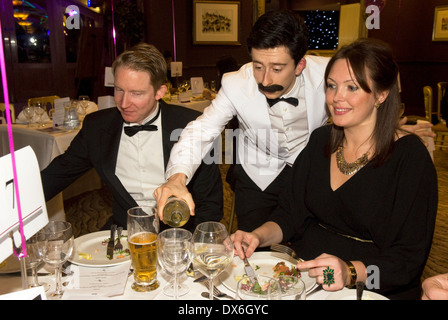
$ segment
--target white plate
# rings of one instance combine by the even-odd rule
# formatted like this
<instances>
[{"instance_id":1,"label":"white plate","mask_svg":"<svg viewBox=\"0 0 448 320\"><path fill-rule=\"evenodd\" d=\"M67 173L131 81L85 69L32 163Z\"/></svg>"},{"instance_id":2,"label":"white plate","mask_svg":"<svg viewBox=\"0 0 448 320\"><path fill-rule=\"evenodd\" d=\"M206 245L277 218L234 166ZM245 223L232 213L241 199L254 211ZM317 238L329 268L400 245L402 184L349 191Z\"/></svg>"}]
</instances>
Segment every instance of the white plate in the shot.
<instances>
[{"instance_id":1,"label":"white plate","mask_svg":"<svg viewBox=\"0 0 448 320\"><path fill-rule=\"evenodd\" d=\"M269 252L255 252L248 260L257 275L273 276L274 272L273 269L278 262L285 262L287 267L296 266L297 261L288 255L277 252ZM232 263L227 267L219 277L225 287L234 292L237 286L238 280L245 274L244 267L244 262L237 256L235 256ZM301 278L305 284L306 290L308 293L316 284L315 279L308 276L308 271L301 271Z\"/></svg>"},{"instance_id":2,"label":"white plate","mask_svg":"<svg viewBox=\"0 0 448 320\"><path fill-rule=\"evenodd\" d=\"M75 239L75 248L74 253L70 261L75 264L83 266L96 267L102 267L116 265L124 263L130 260L129 254L123 253L124 257L118 259L117 256L120 254L114 253L113 259L109 260L106 255L107 251L107 243L110 236L110 231L105 230L84 235ZM121 239L121 243L123 246L123 250L128 249L127 236L126 230L123 230ZM85 259L79 256L80 253L89 254L93 257L89 260Z\"/></svg>"},{"instance_id":3,"label":"white plate","mask_svg":"<svg viewBox=\"0 0 448 320\"><path fill-rule=\"evenodd\" d=\"M348 290L344 290L333 292L329 295L327 299L330 300L356 300L356 289L346 289ZM377 293L366 290L363 290L362 300L389 300L388 298Z\"/></svg>"},{"instance_id":4,"label":"white plate","mask_svg":"<svg viewBox=\"0 0 448 320\"><path fill-rule=\"evenodd\" d=\"M19 261L17 257L13 254L7 258L2 262L0 264L0 274L5 274L12 273L21 272L21 266ZM30 266L27 265L26 268L30 270Z\"/></svg>"}]
</instances>

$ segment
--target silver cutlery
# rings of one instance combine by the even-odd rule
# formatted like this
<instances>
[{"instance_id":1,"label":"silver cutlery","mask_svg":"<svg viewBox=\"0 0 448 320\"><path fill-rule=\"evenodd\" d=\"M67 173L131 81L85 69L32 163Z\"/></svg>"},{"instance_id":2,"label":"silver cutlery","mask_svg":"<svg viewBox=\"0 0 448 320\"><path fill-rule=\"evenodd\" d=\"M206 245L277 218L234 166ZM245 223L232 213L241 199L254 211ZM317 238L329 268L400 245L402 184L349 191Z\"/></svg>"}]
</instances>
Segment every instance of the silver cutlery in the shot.
<instances>
[{"instance_id":1,"label":"silver cutlery","mask_svg":"<svg viewBox=\"0 0 448 320\"><path fill-rule=\"evenodd\" d=\"M227 298L233 300L235 300L235 298L221 291L215 286L213 286L213 290L214 296L221 298ZM209 290L209 288L210 282L208 281L206 285Z\"/></svg>"},{"instance_id":2,"label":"silver cutlery","mask_svg":"<svg viewBox=\"0 0 448 320\"><path fill-rule=\"evenodd\" d=\"M205 275L202 276L194 280L193 282L202 282L208 279Z\"/></svg>"},{"instance_id":3,"label":"silver cutlery","mask_svg":"<svg viewBox=\"0 0 448 320\"><path fill-rule=\"evenodd\" d=\"M114 246L115 232L117 227L114 223L111 227L111 234L107 247L107 258L110 260L114 259L113 258L114 250Z\"/></svg>"},{"instance_id":4,"label":"silver cutlery","mask_svg":"<svg viewBox=\"0 0 448 320\"><path fill-rule=\"evenodd\" d=\"M242 245L242 249L244 254L244 260L243 258L244 265L244 269L247 276L251 278L256 278L256 277L255 273L246 256L245 250L243 246Z\"/></svg>"},{"instance_id":5,"label":"silver cutlery","mask_svg":"<svg viewBox=\"0 0 448 320\"><path fill-rule=\"evenodd\" d=\"M209 293L207 292L202 292L201 295L203 297L209 299ZM213 300L221 300L219 299L215 296L214 295Z\"/></svg>"},{"instance_id":6,"label":"silver cutlery","mask_svg":"<svg viewBox=\"0 0 448 320\"><path fill-rule=\"evenodd\" d=\"M310 295L320 291L323 289L322 284L320 284L314 287L310 287L313 289L311 291L307 292L306 293L307 298Z\"/></svg>"},{"instance_id":7,"label":"silver cutlery","mask_svg":"<svg viewBox=\"0 0 448 320\"><path fill-rule=\"evenodd\" d=\"M357 283L356 281L356 292L357 300L362 300L363 291L365 286L363 282L362 281L358 281Z\"/></svg>"},{"instance_id":8,"label":"silver cutlery","mask_svg":"<svg viewBox=\"0 0 448 320\"><path fill-rule=\"evenodd\" d=\"M284 253L290 256L296 260L300 262L304 262L304 260L299 257L298 256L293 249L285 245L279 244L274 244L270 246L270 248L272 251Z\"/></svg>"},{"instance_id":9,"label":"silver cutlery","mask_svg":"<svg viewBox=\"0 0 448 320\"><path fill-rule=\"evenodd\" d=\"M117 228L117 242L114 247L114 251L117 252L121 252L123 250L123 246L120 241L121 235L123 229L121 226Z\"/></svg>"}]
</instances>

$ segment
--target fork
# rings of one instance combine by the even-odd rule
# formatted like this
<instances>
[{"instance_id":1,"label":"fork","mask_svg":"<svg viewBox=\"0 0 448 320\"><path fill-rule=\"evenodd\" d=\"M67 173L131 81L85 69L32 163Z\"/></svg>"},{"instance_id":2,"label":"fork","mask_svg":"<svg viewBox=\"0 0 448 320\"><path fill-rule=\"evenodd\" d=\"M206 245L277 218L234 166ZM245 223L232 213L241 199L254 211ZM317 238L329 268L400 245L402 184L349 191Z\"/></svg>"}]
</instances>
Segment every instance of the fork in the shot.
<instances>
[{"instance_id":1,"label":"fork","mask_svg":"<svg viewBox=\"0 0 448 320\"><path fill-rule=\"evenodd\" d=\"M285 245L279 244L274 244L270 246L270 249L273 251L284 253L299 261L300 262L304 262L304 260L298 257L298 256L293 249Z\"/></svg>"},{"instance_id":2,"label":"fork","mask_svg":"<svg viewBox=\"0 0 448 320\"><path fill-rule=\"evenodd\" d=\"M118 227L117 231L117 235L118 237L117 242L114 247L114 252L119 252L123 250L123 246L120 241L121 235L123 229L122 227Z\"/></svg>"},{"instance_id":3,"label":"fork","mask_svg":"<svg viewBox=\"0 0 448 320\"><path fill-rule=\"evenodd\" d=\"M222 297L232 299L230 300L235 300L235 298L221 291L215 286L213 286L213 292L214 296L218 297ZM207 282L205 282L208 289L210 284L208 280ZM211 279L210 281L212 281Z\"/></svg>"}]
</instances>

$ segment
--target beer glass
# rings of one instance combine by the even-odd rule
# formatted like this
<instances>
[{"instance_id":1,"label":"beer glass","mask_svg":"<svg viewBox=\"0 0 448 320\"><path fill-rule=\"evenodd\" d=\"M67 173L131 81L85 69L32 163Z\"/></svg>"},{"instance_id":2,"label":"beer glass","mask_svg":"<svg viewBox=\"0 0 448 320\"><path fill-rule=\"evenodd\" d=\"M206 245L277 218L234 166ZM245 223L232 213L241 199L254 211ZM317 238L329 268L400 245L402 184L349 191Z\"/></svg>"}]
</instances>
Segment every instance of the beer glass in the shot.
<instances>
[{"instance_id":1,"label":"beer glass","mask_svg":"<svg viewBox=\"0 0 448 320\"><path fill-rule=\"evenodd\" d=\"M127 224L128 242L132 264L134 269L134 282L132 286L132 290L139 292L146 292L154 290L160 286L157 280L157 238L159 230L159 219L156 213L156 202L149 206L144 206L134 207L128 210Z\"/></svg>"}]
</instances>

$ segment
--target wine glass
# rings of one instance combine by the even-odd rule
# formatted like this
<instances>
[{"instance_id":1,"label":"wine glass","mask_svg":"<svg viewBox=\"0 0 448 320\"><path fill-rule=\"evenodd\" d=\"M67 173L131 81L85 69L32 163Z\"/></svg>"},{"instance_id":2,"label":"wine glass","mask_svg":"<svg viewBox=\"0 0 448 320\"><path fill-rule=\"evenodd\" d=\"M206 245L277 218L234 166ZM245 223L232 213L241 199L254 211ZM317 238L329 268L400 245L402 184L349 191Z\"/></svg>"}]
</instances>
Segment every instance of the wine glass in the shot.
<instances>
[{"instance_id":1,"label":"wine glass","mask_svg":"<svg viewBox=\"0 0 448 320\"><path fill-rule=\"evenodd\" d=\"M279 281L273 278L266 276L261 275L257 275L257 277L244 277L238 281L236 291L236 295L237 299L242 300L281 300L282 294Z\"/></svg>"},{"instance_id":2,"label":"wine glass","mask_svg":"<svg viewBox=\"0 0 448 320\"><path fill-rule=\"evenodd\" d=\"M87 113L87 109L89 105L89 96L85 95L80 95L78 98L78 102L81 107L83 111L83 112L84 117Z\"/></svg>"},{"instance_id":3,"label":"wine glass","mask_svg":"<svg viewBox=\"0 0 448 320\"><path fill-rule=\"evenodd\" d=\"M31 127L32 120L34 116L35 112L35 110L34 106L27 105L23 110L24 115L26 118L28 122L28 127Z\"/></svg>"},{"instance_id":4,"label":"wine glass","mask_svg":"<svg viewBox=\"0 0 448 320\"><path fill-rule=\"evenodd\" d=\"M218 275L232 262L234 253L234 247L227 230L225 226L218 222L209 221L199 224L194 231L192 239L193 245L193 263L194 267L207 277L210 283L209 288L209 296L210 300L213 300L213 280Z\"/></svg>"},{"instance_id":5,"label":"wine glass","mask_svg":"<svg viewBox=\"0 0 448 320\"><path fill-rule=\"evenodd\" d=\"M55 292L51 296L56 299L62 298L63 290L61 275L61 266L69 259L73 252L74 242L74 238L71 224L65 221L50 221L43 229L38 232L39 236L43 240L38 242L38 249L42 257L44 262L55 268L56 284Z\"/></svg>"},{"instance_id":6,"label":"wine glass","mask_svg":"<svg viewBox=\"0 0 448 320\"><path fill-rule=\"evenodd\" d=\"M40 102L36 102L35 107L35 112L38 117L38 121L37 119L38 125L39 127L43 127L44 125L42 119L43 114L46 112L46 106Z\"/></svg>"},{"instance_id":7,"label":"wine glass","mask_svg":"<svg viewBox=\"0 0 448 320\"><path fill-rule=\"evenodd\" d=\"M185 80L184 82L184 86L185 90L186 91L190 90L191 86L191 84L189 80Z\"/></svg>"},{"instance_id":8,"label":"wine glass","mask_svg":"<svg viewBox=\"0 0 448 320\"><path fill-rule=\"evenodd\" d=\"M192 234L188 230L179 228L171 228L165 230L158 235L158 260L163 269L169 274L173 275L173 279L164 288L164 293L169 296L173 296L176 301L179 296L186 294L189 290L188 286L184 284L180 284L178 281L178 276L186 271L191 261L192 256L191 243Z\"/></svg>"},{"instance_id":9,"label":"wine glass","mask_svg":"<svg viewBox=\"0 0 448 320\"><path fill-rule=\"evenodd\" d=\"M212 79L210 86L210 90L211 88L212 92L216 92L216 82L213 80Z\"/></svg>"},{"instance_id":10,"label":"wine glass","mask_svg":"<svg viewBox=\"0 0 448 320\"><path fill-rule=\"evenodd\" d=\"M306 300L306 288L304 283L299 277L291 275L281 275L277 278L280 285L281 291L281 296L282 300Z\"/></svg>"},{"instance_id":11,"label":"wine glass","mask_svg":"<svg viewBox=\"0 0 448 320\"><path fill-rule=\"evenodd\" d=\"M39 252L38 245L40 241L42 241L43 236L39 233L36 233L26 241L27 254L26 261L27 265L31 267L31 273L32 271L31 279L28 283L29 287L36 287L43 286L45 291L48 291L50 287L48 283L38 281L38 276L37 269L39 265L43 262L43 258L40 251Z\"/></svg>"}]
</instances>

